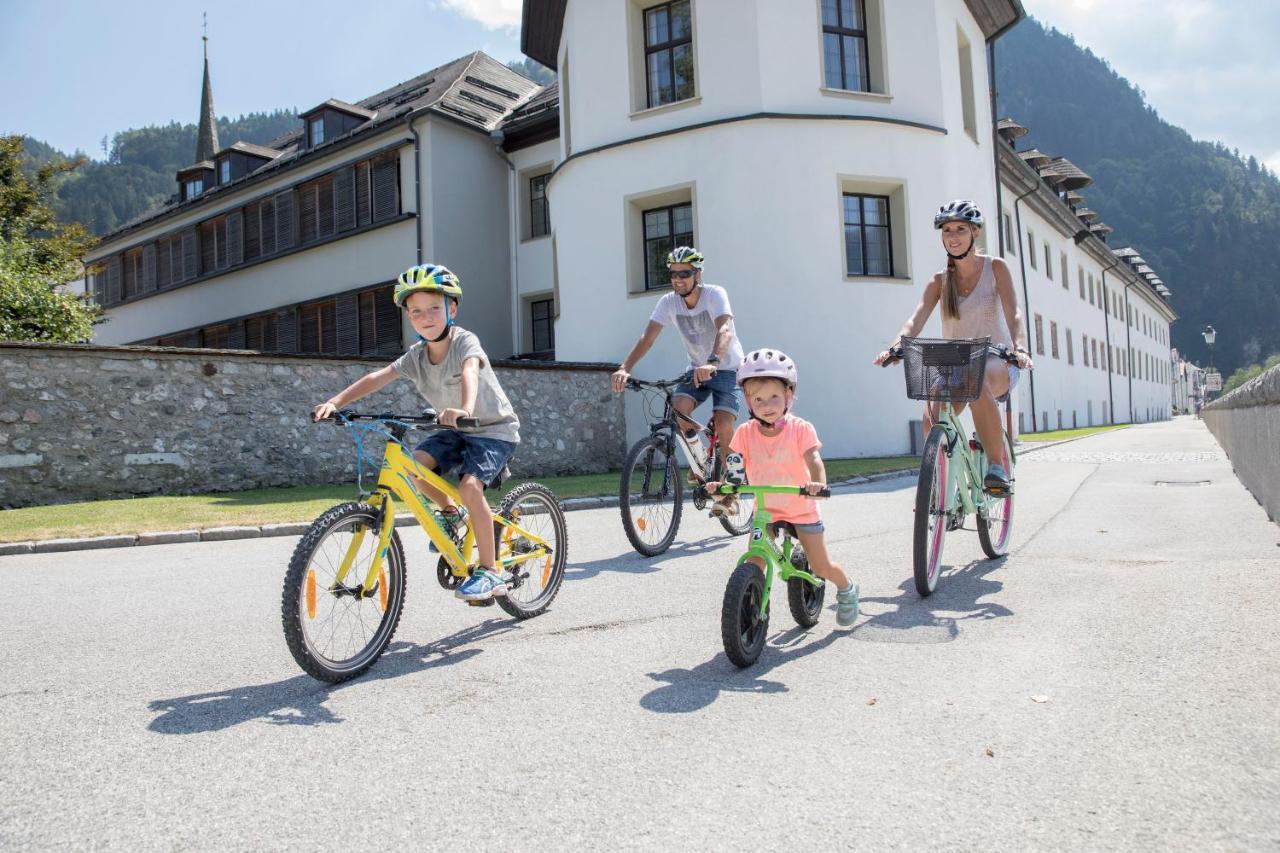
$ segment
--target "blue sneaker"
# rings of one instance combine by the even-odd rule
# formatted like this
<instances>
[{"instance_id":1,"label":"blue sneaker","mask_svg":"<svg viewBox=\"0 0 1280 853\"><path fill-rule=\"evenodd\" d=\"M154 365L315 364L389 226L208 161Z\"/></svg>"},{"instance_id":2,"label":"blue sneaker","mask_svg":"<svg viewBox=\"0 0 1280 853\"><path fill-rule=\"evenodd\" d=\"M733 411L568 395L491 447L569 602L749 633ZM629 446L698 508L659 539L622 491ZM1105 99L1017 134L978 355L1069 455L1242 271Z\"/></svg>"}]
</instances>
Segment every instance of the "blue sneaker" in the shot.
<instances>
[{"instance_id":1,"label":"blue sneaker","mask_svg":"<svg viewBox=\"0 0 1280 853\"><path fill-rule=\"evenodd\" d=\"M987 492L997 495L1002 495L1009 492L1011 485L1008 475L1000 464L991 463L984 478L984 487Z\"/></svg>"},{"instance_id":2,"label":"blue sneaker","mask_svg":"<svg viewBox=\"0 0 1280 853\"><path fill-rule=\"evenodd\" d=\"M468 601L483 601L499 595L505 595L510 578L509 574L505 572L499 573L487 568L476 568L472 574L455 592L455 597Z\"/></svg>"},{"instance_id":3,"label":"blue sneaker","mask_svg":"<svg viewBox=\"0 0 1280 853\"><path fill-rule=\"evenodd\" d=\"M856 621L859 609L859 588L855 582L850 582L849 587L844 590L837 590L837 624L842 627L852 626Z\"/></svg>"},{"instance_id":4,"label":"blue sneaker","mask_svg":"<svg viewBox=\"0 0 1280 853\"><path fill-rule=\"evenodd\" d=\"M447 509L438 509L431 511L434 519L444 532L460 546L462 542L462 538L459 533L467 514L465 507L451 507ZM429 551L438 552L438 550L433 542L429 542Z\"/></svg>"}]
</instances>

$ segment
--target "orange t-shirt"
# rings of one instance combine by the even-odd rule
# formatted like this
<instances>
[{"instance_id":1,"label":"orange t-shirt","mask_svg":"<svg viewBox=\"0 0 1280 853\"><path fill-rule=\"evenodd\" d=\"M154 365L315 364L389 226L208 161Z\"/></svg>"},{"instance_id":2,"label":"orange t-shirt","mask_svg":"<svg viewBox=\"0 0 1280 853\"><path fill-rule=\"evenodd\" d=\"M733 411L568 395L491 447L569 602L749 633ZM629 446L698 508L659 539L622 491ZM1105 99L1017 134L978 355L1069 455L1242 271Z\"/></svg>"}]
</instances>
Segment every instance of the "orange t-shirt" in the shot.
<instances>
[{"instance_id":1,"label":"orange t-shirt","mask_svg":"<svg viewBox=\"0 0 1280 853\"><path fill-rule=\"evenodd\" d=\"M748 483L762 486L803 485L811 479L803 456L808 450L822 447L814 428L809 422L788 413L778 434L773 436L765 436L758 421L752 419L738 427L730 443L730 449L743 455ZM820 513L815 499L794 495L765 495L765 507L776 521L787 521L800 524L820 522Z\"/></svg>"}]
</instances>

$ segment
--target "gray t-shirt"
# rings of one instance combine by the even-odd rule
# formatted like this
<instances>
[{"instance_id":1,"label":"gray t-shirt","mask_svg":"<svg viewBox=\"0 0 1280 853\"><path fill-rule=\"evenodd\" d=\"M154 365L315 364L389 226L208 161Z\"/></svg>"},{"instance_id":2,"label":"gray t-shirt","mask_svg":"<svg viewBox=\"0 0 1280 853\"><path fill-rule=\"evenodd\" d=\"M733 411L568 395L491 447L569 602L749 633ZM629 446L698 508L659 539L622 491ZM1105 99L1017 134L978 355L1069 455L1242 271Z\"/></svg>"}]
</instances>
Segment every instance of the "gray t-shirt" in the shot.
<instances>
[{"instance_id":1,"label":"gray t-shirt","mask_svg":"<svg viewBox=\"0 0 1280 853\"><path fill-rule=\"evenodd\" d=\"M695 368L704 364L712 352L717 335L715 320L721 316L729 315L728 327L733 336L731 344L718 368L725 371L736 371L743 359L743 350L734 329L733 314L725 288L704 282L696 307L689 310L683 298L673 291L667 293L659 299L651 315L651 320L665 326L674 324L679 331L690 359L690 367Z\"/></svg>"},{"instance_id":2,"label":"gray t-shirt","mask_svg":"<svg viewBox=\"0 0 1280 853\"><path fill-rule=\"evenodd\" d=\"M462 366L467 359L473 357L479 360L478 385L474 415L479 421L480 426L459 431L482 437L498 439L514 443L519 443L519 420L498 381L495 373L476 335L455 325L448 350L439 365L430 362L426 341L419 341L392 364L396 372L413 382L419 392L438 410L462 407Z\"/></svg>"}]
</instances>

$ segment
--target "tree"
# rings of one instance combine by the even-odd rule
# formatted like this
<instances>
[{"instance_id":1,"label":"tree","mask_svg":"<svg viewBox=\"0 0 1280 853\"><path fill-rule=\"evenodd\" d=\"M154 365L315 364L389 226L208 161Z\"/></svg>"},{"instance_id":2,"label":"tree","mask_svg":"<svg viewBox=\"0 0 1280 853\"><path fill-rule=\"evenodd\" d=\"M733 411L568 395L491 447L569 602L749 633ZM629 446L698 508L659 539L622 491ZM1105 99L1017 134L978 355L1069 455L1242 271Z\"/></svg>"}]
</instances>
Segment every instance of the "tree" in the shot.
<instances>
[{"instance_id":1,"label":"tree","mask_svg":"<svg viewBox=\"0 0 1280 853\"><path fill-rule=\"evenodd\" d=\"M526 57L520 60L513 60L507 63L507 67L540 85L545 86L556 80L557 76L555 72L530 58Z\"/></svg>"},{"instance_id":2,"label":"tree","mask_svg":"<svg viewBox=\"0 0 1280 853\"><path fill-rule=\"evenodd\" d=\"M59 180L79 167L83 161L52 160L31 171L25 163L22 136L0 136L0 340L75 342L87 340L100 311L84 297L57 289L78 276L82 269L80 261L92 241L81 225L59 223L51 204Z\"/></svg>"}]
</instances>

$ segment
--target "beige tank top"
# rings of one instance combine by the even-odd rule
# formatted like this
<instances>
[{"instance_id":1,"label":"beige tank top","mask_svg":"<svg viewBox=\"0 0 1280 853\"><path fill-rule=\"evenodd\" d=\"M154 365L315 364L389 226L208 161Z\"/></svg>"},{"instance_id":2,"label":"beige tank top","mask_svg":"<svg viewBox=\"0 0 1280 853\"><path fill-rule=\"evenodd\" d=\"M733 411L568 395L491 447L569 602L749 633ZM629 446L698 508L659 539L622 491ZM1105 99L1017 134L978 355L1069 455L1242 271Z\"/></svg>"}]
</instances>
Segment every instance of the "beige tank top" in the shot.
<instances>
[{"instance_id":1,"label":"beige tank top","mask_svg":"<svg viewBox=\"0 0 1280 853\"><path fill-rule=\"evenodd\" d=\"M958 300L960 317L950 318L943 312L942 319L943 336L948 339L989 337L992 344L1004 344L1012 348L1012 340L1004 315L1000 298L996 288L991 256L982 256L983 268L976 286L968 296L960 296Z\"/></svg>"}]
</instances>

